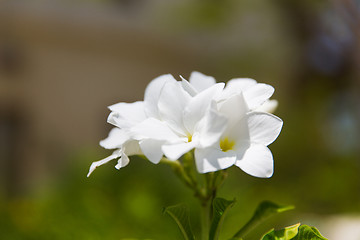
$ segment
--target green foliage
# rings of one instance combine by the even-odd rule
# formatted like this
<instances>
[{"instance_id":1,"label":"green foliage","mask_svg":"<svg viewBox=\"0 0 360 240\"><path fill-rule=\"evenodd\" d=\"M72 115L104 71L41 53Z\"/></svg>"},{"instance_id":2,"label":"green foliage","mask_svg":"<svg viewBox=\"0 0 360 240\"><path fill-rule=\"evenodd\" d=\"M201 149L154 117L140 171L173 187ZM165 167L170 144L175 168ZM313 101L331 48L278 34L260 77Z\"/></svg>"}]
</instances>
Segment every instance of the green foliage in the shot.
<instances>
[{"instance_id":1,"label":"green foliage","mask_svg":"<svg viewBox=\"0 0 360 240\"><path fill-rule=\"evenodd\" d=\"M130 166L117 171L112 163L96 170L90 178L85 178L91 161L101 157L105 154L83 153L70 159L72 166L63 170L60 181L47 182L47 186L35 193L7 198L0 198L0 239L23 240L47 240L80 239L93 240L100 239L104 240L121 239L142 239L167 240L171 236L175 236L178 232L171 220L166 221L167 216L162 215L162 208L171 204L177 199L188 203L190 208L195 208L195 203L191 202L192 197L178 179L174 177L168 166L156 165L138 158L132 158Z\"/></svg>"},{"instance_id":2,"label":"green foliage","mask_svg":"<svg viewBox=\"0 0 360 240\"><path fill-rule=\"evenodd\" d=\"M262 237L262 240L289 240L295 237L298 233L298 229L300 225L300 223L285 228L280 230L275 230L273 229L267 233Z\"/></svg>"},{"instance_id":3,"label":"green foliage","mask_svg":"<svg viewBox=\"0 0 360 240\"><path fill-rule=\"evenodd\" d=\"M252 218L234 235L233 239L240 239L253 229L258 225L271 216L275 214L290 210L294 208L293 206L281 206L269 201L264 201L259 204Z\"/></svg>"},{"instance_id":4,"label":"green foliage","mask_svg":"<svg viewBox=\"0 0 360 240\"><path fill-rule=\"evenodd\" d=\"M293 225L280 230L276 230L272 229L271 231L264 235L262 239L260 240L326 240L315 227L311 227L306 225L301 225L300 227L300 222L299 224Z\"/></svg>"},{"instance_id":5,"label":"green foliage","mask_svg":"<svg viewBox=\"0 0 360 240\"><path fill-rule=\"evenodd\" d=\"M303 225L298 224L279 230L272 230L263 236L262 240L288 240L292 239L297 240L325 240L317 230L317 229ZM250 221L237 232L231 240L242 240L244 235L245 235L269 217L278 213L293 209L293 206L281 206L269 201L265 201L260 203ZM228 212L233 206L235 204L235 200L230 201L222 198L215 198L212 205L213 209L213 218L209 234L209 240L218 240L224 220ZM184 204L177 205L164 208L164 213L169 214L177 224L185 240L195 240L195 238L191 228L188 209Z\"/></svg>"},{"instance_id":6,"label":"green foliage","mask_svg":"<svg viewBox=\"0 0 360 240\"><path fill-rule=\"evenodd\" d=\"M217 240L219 237L223 222L228 211L235 204L235 200L229 201L222 198L215 198L213 202L213 215L214 213L213 219L210 230L209 240Z\"/></svg>"},{"instance_id":7,"label":"green foliage","mask_svg":"<svg viewBox=\"0 0 360 240\"><path fill-rule=\"evenodd\" d=\"M262 202L261 202L255 212L254 217L254 218L258 219L262 219L261 220L269 217L275 214L284 212L290 210L294 209L294 206L290 205L284 205L284 206L276 204L270 201L264 201Z\"/></svg>"},{"instance_id":8,"label":"green foliage","mask_svg":"<svg viewBox=\"0 0 360 240\"><path fill-rule=\"evenodd\" d=\"M299 228L299 232L297 236L293 239L296 240L326 240L315 227L311 227L306 225L301 225Z\"/></svg>"},{"instance_id":9,"label":"green foliage","mask_svg":"<svg viewBox=\"0 0 360 240\"><path fill-rule=\"evenodd\" d=\"M174 220L177 224L180 229L181 233L182 233L185 240L194 240L195 238L190 226L190 222L189 215L187 207L183 204L178 204L180 205L171 206L164 209L164 213L166 213L170 215Z\"/></svg>"}]
</instances>

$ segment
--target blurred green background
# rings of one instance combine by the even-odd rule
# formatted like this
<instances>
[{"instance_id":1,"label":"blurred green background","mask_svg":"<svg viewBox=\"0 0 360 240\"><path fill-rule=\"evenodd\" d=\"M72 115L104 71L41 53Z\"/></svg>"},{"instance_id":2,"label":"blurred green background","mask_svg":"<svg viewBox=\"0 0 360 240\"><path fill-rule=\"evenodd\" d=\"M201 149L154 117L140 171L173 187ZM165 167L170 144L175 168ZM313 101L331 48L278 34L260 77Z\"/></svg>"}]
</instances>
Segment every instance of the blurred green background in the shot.
<instances>
[{"instance_id":1,"label":"blurred green background","mask_svg":"<svg viewBox=\"0 0 360 240\"><path fill-rule=\"evenodd\" d=\"M225 222L224 239L231 236L251 215L258 203L266 199L282 204L294 204L296 210L274 217L262 228L250 235L248 239L258 239L266 231L273 227L282 227L300 222L317 226L328 239L360 239L360 89L360 2L356 0L309 1L265 0L168 0L91 0L63 1L51 0L35 1L0 1L0 239L182 239L178 229L169 217L162 214L162 208L182 202L189 204L195 232L199 232L197 203L189 190L184 187L167 166L153 164L134 157L126 168L117 171L112 163L97 169L90 178L85 178L91 162L104 158L111 153L98 147L98 141L106 137L111 126L105 122L109 112L105 107L118 102L130 102L142 100L145 87L153 78L166 73L188 77L193 69L212 76L221 82L237 77L249 77L274 86L276 90L273 98L279 100L279 107L275 114L285 120L281 136L270 147L274 155L275 173L271 179L258 179L247 175L235 167L229 169L229 176L218 196L230 199L237 198L237 203Z\"/></svg>"}]
</instances>

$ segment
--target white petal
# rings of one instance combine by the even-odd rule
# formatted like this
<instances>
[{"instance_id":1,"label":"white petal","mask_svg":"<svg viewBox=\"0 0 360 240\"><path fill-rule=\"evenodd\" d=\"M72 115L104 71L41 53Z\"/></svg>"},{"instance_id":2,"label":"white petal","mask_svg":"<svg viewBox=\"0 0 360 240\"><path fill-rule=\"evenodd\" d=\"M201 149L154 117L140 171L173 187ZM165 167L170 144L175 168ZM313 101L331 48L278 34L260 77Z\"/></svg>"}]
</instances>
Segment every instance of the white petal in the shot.
<instances>
[{"instance_id":1,"label":"white petal","mask_svg":"<svg viewBox=\"0 0 360 240\"><path fill-rule=\"evenodd\" d=\"M164 143L164 141L155 140L151 139L146 139L139 142L140 146L140 147L143 153L149 160L155 164L158 164L160 161L163 155L163 153L161 147Z\"/></svg>"},{"instance_id":2,"label":"white petal","mask_svg":"<svg viewBox=\"0 0 360 240\"><path fill-rule=\"evenodd\" d=\"M122 152L121 156L118 160L118 162L115 168L118 169L122 168L129 164L129 160L130 161L128 156L135 155L139 155L143 154L140 148L139 143L139 142L135 140L131 140L126 142L125 142L122 147Z\"/></svg>"},{"instance_id":3,"label":"white petal","mask_svg":"<svg viewBox=\"0 0 360 240\"><path fill-rule=\"evenodd\" d=\"M199 134L199 141L200 145L202 148L211 146L212 145L219 141L219 140L221 136L224 132L227 127L227 125L228 119L212 109L210 109L202 120L197 127L196 130Z\"/></svg>"},{"instance_id":4,"label":"white petal","mask_svg":"<svg viewBox=\"0 0 360 240\"><path fill-rule=\"evenodd\" d=\"M129 119L125 118L127 117L122 117L119 113L115 112L111 112L108 117L107 122L119 128L125 129L123 128L129 128L137 124L138 123L137 121L133 121Z\"/></svg>"},{"instance_id":5,"label":"white petal","mask_svg":"<svg viewBox=\"0 0 360 240\"><path fill-rule=\"evenodd\" d=\"M126 142L129 138L129 137L126 131L122 129L117 128L113 128L109 133L108 137L100 142L100 146L101 146L106 149L113 149L120 148L124 142Z\"/></svg>"},{"instance_id":6,"label":"white petal","mask_svg":"<svg viewBox=\"0 0 360 240\"><path fill-rule=\"evenodd\" d=\"M246 173L255 177L266 178L270 178L273 174L273 157L270 150L266 147L262 145L251 145L246 151L241 160L237 160L235 164L237 166L242 169Z\"/></svg>"},{"instance_id":7,"label":"white petal","mask_svg":"<svg viewBox=\"0 0 360 240\"><path fill-rule=\"evenodd\" d=\"M220 113L227 117L228 121L228 127L227 132L229 131L233 131L233 130L238 122L240 120L245 116L248 111L248 108L246 103L241 92L240 93L233 95L224 101L220 104L220 110L219 108Z\"/></svg>"},{"instance_id":8,"label":"white petal","mask_svg":"<svg viewBox=\"0 0 360 240\"><path fill-rule=\"evenodd\" d=\"M238 94L243 92L250 87L256 85L257 83L254 79L246 78L235 78L237 79L232 79L227 82L224 90L220 96L217 100L219 101L224 100L230 97L235 94Z\"/></svg>"},{"instance_id":9,"label":"white petal","mask_svg":"<svg viewBox=\"0 0 360 240\"><path fill-rule=\"evenodd\" d=\"M130 130L133 135L134 138L138 140L147 139L149 138L157 140L164 140L172 142L177 140L180 137L173 131L172 131L166 123L159 120L152 118L148 118L150 119L147 119L141 123L135 126Z\"/></svg>"},{"instance_id":10,"label":"white petal","mask_svg":"<svg viewBox=\"0 0 360 240\"><path fill-rule=\"evenodd\" d=\"M266 101L260 106L255 109L254 110L254 111L265 112L271 113L275 112L275 111L278 106L278 101L273 99L274 100L268 100Z\"/></svg>"},{"instance_id":11,"label":"white petal","mask_svg":"<svg viewBox=\"0 0 360 240\"><path fill-rule=\"evenodd\" d=\"M270 144L277 138L280 133L283 123L281 119L271 114L267 113L256 112L252 112L248 114L247 119L248 124L250 141L253 143L258 143L266 146Z\"/></svg>"},{"instance_id":12,"label":"white petal","mask_svg":"<svg viewBox=\"0 0 360 240\"><path fill-rule=\"evenodd\" d=\"M123 127L127 128L129 126L129 122L123 119L121 119L121 115L120 117L119 113L115 112L111 112L108 117L107 120L107 122L119 128L125 128Z\"/></svg>"},{"instance_id":13,"label":"white petal","mask_svg":"<svg viewBox=\"0 0 360 240\"><path fill-rule=\"evenodd\" d=\"M196 144L193 140L192 142L175 144L169 145L164 145L162 146L162 150L165 155L165 156L171 160L175 160L179 159L182 155L188 152L193 149L196 145Z\"/></svg>"},{"instance_id":14,"label":"white petal","mask_svg":"<svg viewBox=\"0 0 360 240\"><path fill-rule=\"evenodd\" d=\"M188 81L181 76L179 77L182 79L181 84L184 90L189 93L190 96L195 96L198 92Z\"/></svg>"},{"instance_id":15,"label":"white petal","mask_svg":"<svg viewBox=\"0 0 360 240\"><path fill-rule=\"evenodd\" d=\"M247 103L249 108L252 110L257 108L258 107L270 98L274 92L274 88L272 86L265 84L260 83L253 86L244 91L244 97Z\"/></svg>"},{"instance_id":16,"label":"white petal","mask_svg":"<svg viewBox=\"0 0 360 240\"><path fill-rule=\"evenodd\" d=\"M199 173L203 173L212 172L220 170L225 169L235 164L236 158L236 153L233 151L224 152L217 148L211 147L203 149L195 149L195 158L197 169Z\"/></svg>"},{"instance_id":17,"label":"white petal","mask_svg":"<svg viewBox=\"0 0 360 240\"><path fill-rule=\"evenodd\" d=\"M114 151L112 155L109 156L104 159L94 162L91 164L89 171L87 175L88 178L94 170L98 167L109 162L110 161L115 159L121 156L122 153L121 150L116 150L118 151Z\"/></svg>"},{"instance_id":18,"label":"white petal","mask_svg":"<svg viewBox=\"0 0 360 240\"><path fill-rule=\"evenodd\" d=\"M143 154L141 150L139 145L139 141L135 140L130 140L126 142L125 142L122 146L123 153L129 156L134 155L139 155Z\"/></svg>"},{"instance_id":19,"label":"white petal","mask_svg":"<svg viewBox=\"0 0 360 240\"><path fill-rule=\"evenodd\" d=\"M131 103L118 103L108 107L112 112L109 116L108 118L108 122L118 127L122 128L126 128L131 127L137 123L138 123L146 119L146 117L144 109L144 104L141 100L137 102Z\"/></svg>"},{"instance_id":20,"label":"white petal","mask_svg":"<svg viewBox=\"0 0 360 240\"><path fill-rule=\"evenodd\" d=\"M191 96L181 87L180 83L176 82L177 83L168 82L170 83L166 83L162 89L159 99L158 106L160 118L168 124L171 128L179 133L185 133L186 136L183 121L183 112L185 108L188 104L191 98Z\"/></svg>"},{"instance_id":21,"label":"white petal","mask_svg":"<svg viewBox=\"0 0 360 240\"><path fill-rule=\"evenodd\" d=\"M226 89L236 89L237 92L242 91L240 92L244 91L252 86L256 85L257 83L257 81L253 79L249 78L235 78L230 80L229 80L226 85Z\"/></svg>"},{"instance_id":22,"label":"white petal","mask_svg":"<svg viewBox=\"0 0 360 240\"><path fill-rule=\"evenodd\" d=\"M214 96L217 96L223 89L225 84L223 83L219 83L214 85L213 85L195 96L190 100L184 111L184 117L183 115L184 124L189 133L193 133L195 125L203 118L205 114L208 110L212 101L213 101Z\"/></svg>"},{"instance_id":23,"label":"white petal","mask_svg":"<svg viewBox=\"0 0 360 240\"><path fill-rule=\"evenodd\" d=\"M119 169L124 167L128 165L129 163L129 159L127 155L123 153L121 156L122 157L118 159L118 162L116 166L114 167L119 170Z\"/></svg>"},{"instance_id":24,"label":"white petal","mask_svg":"<svg viewBox=\"0 0 360 240\"><path fill-rule=\"evenodd\" d=\"M108 108L113 112L117 112L119 113L123 116L133 119L137 121L141 121L145 119L146 117L144 111L144 102L142 101L135 101L137 102L129 103L122 102L109 106Z\"/></svg>"},{"instance_id":25,"label":"white petal","mask_svg":"<svg viewBox=\"0 0 360 240\"><path fill-rule=\"evenodd\" d=\"M145 111L148 117L153 117L159 119L159 116L157 104L159 99L160 93L165 83L170 82L177 82L171 74L167 74L158 77L151 81L148 85L145 91L144 100Z\"/></svg>"},{"instance_id":26,"label":"white petal","mask_svg":"<svg viewBox=\"0 0 360 240\"><path fill-rule=\"evenodd\" d=\"M200 92L210 87L216 83L216 82L215 78L203 74L195 71L191 73L189 80L190 84L199 92Z\"/></svg>"}]
</instances>

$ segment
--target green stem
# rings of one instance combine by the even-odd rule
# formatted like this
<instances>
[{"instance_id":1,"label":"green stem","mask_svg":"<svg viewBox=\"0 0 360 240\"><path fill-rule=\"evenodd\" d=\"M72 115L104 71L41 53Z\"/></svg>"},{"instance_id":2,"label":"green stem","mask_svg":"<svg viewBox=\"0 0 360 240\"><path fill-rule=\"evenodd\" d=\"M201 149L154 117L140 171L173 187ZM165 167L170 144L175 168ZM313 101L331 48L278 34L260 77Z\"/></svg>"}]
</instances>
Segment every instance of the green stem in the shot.
<instances>
[{"instance_id":1,"label":"green stem","mask_svg":"<svg viewBox=\"0 0 360 240\"><path fill-rule=\"evenodd\" d=\"M217 187L216 183L217 173L208 173L204 175L205 182L204 183L204 188L202 188L202 198L199 198L201 205L201 216L202 236L202 240L208 240L209 238L210 225L212 217L212 203L214 199L216 196L217 191Z\"/></svg>"},{"instance_id":2,"label":"green stem","mask_svg":"<svg viewBox=\"0 0 360 240\"><path fill-rule=\"evenodd\" d=\"M173 161L168 159L164 157L160 160L160 163L169 165L173 167L180 167L181 165L179 161L177 160Z\"/></svg>"},{"instance_id":3,"label":"green stem","mask_svg":"<svg viewBox=\"0 0 360 240\"><path fill-rule=\"evenodd\" d=\"M201 239L204 240L208 240L209 236L210 222L210 210L211 204L209 204L209 201L207 201L201 203Z\"/></svg>"},{"instance_id":4,"label":"green stem","mask_svg":"<svg viewBox=\"0 0 360 240\"><path fill-rule=\"evenodd\" d=\"M172 161L166 158L162 158L160 162L164 164L166 164L172 167L172 168L175 173L180 179L182 181L190 188L195 190L197 187L197 183L193 181L194 180L190 177L188 175L184 169L183 165L177 160L176 161Z\"/></svg>"},{"instance_id":5,"label":"green stem","mask_svg":"<svg viewBox=\"0 0 360 240\"><path fill-rule=\"evenodd\" d=\"M221 171L204 174L204 180L202 184L198 182L198 178L196 176L196 170L194 162L194 156L193 152L189 152L183 156L182 161L172 161L166 158L162 158L161 162L170 166L185 185L192 189L196 198L198 198L201 206L201 212L200 216L201 222L201 240L209 240L210 225L212 216L212 203L216 196L217 190L222 183L225 179L227 175L225 171Z\"/></svg>"},{"instance_id":6,"label":"green stem","mask_svg":"<svg viewBox=\"0 0 360 240\"><path fill-rule=\"evenodd\" d=\"M260 222L256 220L258 219L254 219L254 218L252 219L237 232L233 237L235 239L241 239L249 232L256 227L259 223Z\"/></svg>"}]
</instances>

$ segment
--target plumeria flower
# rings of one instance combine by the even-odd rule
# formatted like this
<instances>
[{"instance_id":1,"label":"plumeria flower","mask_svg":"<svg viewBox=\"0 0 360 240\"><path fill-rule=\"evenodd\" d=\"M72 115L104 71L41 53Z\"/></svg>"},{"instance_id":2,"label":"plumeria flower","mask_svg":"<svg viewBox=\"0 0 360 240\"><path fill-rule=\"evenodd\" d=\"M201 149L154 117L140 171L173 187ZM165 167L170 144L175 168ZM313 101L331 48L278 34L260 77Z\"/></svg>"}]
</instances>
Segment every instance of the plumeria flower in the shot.
<instances>
[{"instance_id":1,"label":"plumeria flower","mask_svg":"<svg viewBox=\"0 0 360 240\"><path fill-rule=\"evenodd\" d=\"M176 81L171 74L167 74L159 77L150 82L145 91L144 101L140 101L132 103L121 103L115 104L109 107L111 112L108 118L108 122L116 126L110 133L107 139L100 142L101 146L107 149L117 149L109 157L93 163L90 168L88 176L98 167L114 159L118 159L117 169L126 166L129 162L128 156L144 154L151 162L158 164L165 153L170 160L175 160L185 153L196 147L206 147L211 145L218 140L225 127L227 120L216 112L214 107L213 97L219 95L224 87L223 83L215 84L205 91L195 97L190 96L182 87L180 82Z\"/></svg>"},{"instance_id":2,"label":"plumeria flower","mask_svg":"<svg viewBox=\"0 0 360 240\"><path fill-rule=\"evenodd\" d=\"M211 147L195 150L195 156L198 171L202 173L217 171L235 165L242 169L245 172L256 177L271 177L273 173L273 159L271 151L266 147L276 139L280 132L283 124L282 120L272 114L261 112L249 111L248 104L241 92L231 96L220 104L219 109L220 113L227 117L228 121L227 127L218 142Z\"/></svg>"},{"instance_id":3,"label":"plumeria flower","mask_svg":"<svg viewBox=\"0 0 360 240\"><path fill-rule=\"evenodd\" d=\"M116 127L111 130L108 137L100 142L100 145L106 149L116 149L111 155L104 159L92 163L89 171L88 176L98 167L113 160L118 159L118 163L115 167L119 169L126 166L129 162L128 156L135 155L140 155L144 154L151 162L158 163L163 155L149 155L147 149L149 140L136 138L135 140L130 129L151 117L159 118L157 103L161 89L166 82L177 82L170 74L163 75L151 81L145 91L144 101L139 101L132 103L118 103L108 107L111 111L111 112L108 118L108 122ZM142 147L145 148L143 152Z\"/></svg>"},{"instance_id":4,"label":"plumeria flower","mask_svg":"<svg viewBox=\"0 0 360 240\"><path fill-rule=\"evenodd\" d=\"M107 121L116 127L110 131L108 138L100 142L100 145L107 149L116 149L109 157L93 163L90 168L88 177L97 167L118 158L117 169L126 166L129 162L128 156L144 154L152 163L159 163L164 154L169 160L175 160L195 148L195 158L198 171L202 173L220 170L235 165L251 175L259 177L269 177L272 173L272 155L267 146L275 140L281 129L282 121L278 118L266 112L272 111L277 105L276 100L269 100L274 91L270 85L260 84L252 79L232 79L227 84L217 83L214 78L194 71L190 77L189 82L183 78L181 82L176 81L171 74L163 75L150 82L145 91L144 101L140 101L132 103L120 103L110 106L111 112ZM256 160L250 160L256 155Z\"/></svg>"},{"instance_id":5,"label":"plumeria flower","mask_svg":"<svg viewBox=\"0 0 360 240\"><path fill-rule=\"evenodd\" d=\"M216 99L220 113L224 115L228 120L227 128L222 136L216 144L209 148L197 148L195 151L196 162L198 171L202 173L215 171L227 168L235 164L249 174L258 177L270 177L273 172L273 160L271 152L266 146L276 139L280 132L282 127L282 121L274 115L266 114L274 111L279 103L275 100L269 100L275 89L270 85L258 83L255 80L247 78L236 78L228 81L224 90ZM188 81L182 78L183 87L192 95L198 94L214 85L216 81L213 77L197 72L192 72ZM264 134L257 136L257 132Z\"/></svg>"},{"instance_id":6,"label":"plumeria flower","mask_svg":"<svg viewBox=\"0 0 360 240\"><path fill-rule=\"evenodd\" d=\"M247 104L249 110L258 111L273 112L276 108L279 103L275 100L268 100L274 92L274 88L267 84L259 83L258 84L256 80L248 78L236 78L228 81L224 90L221 94L216 97L216 101L220 103L233 95L241 92ZM204 90L216 84L215 78L203 74L199 72L192 72L188 81L182 77L182 84L184 89L188 91L190 95L195 95Z\"/></svg>"},{"instance_id":7,"label":"plumeria flower","mask_svg":"<svg viewBox=\"0 0 360 240\"><path fill-rule=\"evenodd\" d=\"M171 160L176 160L184 154L197 147L208 147L215 143L220 137L226 126L227 119L218 113L216 107L216 103L213 99L221 93L224 87L224 83L215 84L200 93L193 96L183 89L180 82L168 82L163 87L160 93L157 104L157 108L158 118L150 118L131 129L139 139L144 139L140 145L144 151L148 152L149 155L162 155L163 152L167 158ZM148 146L141 146L146 144Z\"/></svg>"}]
</instances>

